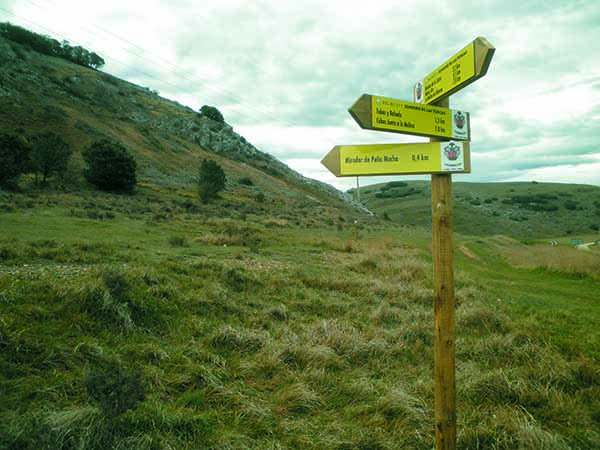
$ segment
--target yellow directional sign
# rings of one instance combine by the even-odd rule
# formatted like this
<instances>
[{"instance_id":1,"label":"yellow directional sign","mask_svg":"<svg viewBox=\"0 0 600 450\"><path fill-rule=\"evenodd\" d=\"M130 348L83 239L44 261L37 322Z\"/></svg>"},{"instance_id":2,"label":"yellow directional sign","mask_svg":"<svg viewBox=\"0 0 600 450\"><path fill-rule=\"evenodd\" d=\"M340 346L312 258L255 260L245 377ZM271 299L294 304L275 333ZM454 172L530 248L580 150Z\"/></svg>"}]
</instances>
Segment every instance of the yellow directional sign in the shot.
<instances>
[{"instance_id":1,"label":"yellow directional sign","mask_svg":"<svg viewBox=\"0 0 600 450\"><path fill-rule=\"evenodd\" d=\"M362 128L406 134L430 137L435 137L458 140L470 140L470 128L469 113L456 110L404 101L391 98L363 94L348 111Z\"/></svg>"},{"instance_id":2,"label":"yellow directional sign","mask_svg":"<svg viewBox=\"0 0 600 450\"><path fill-rule=\"evenodd\" d=\"M418 103L429 104L446 97L482 77L487 73L495 49L484 37L478 37L446 61L423 79L415 84L413 92L414 100Z\"/></svg>"},{"instance_id":3,"label":"yellow directional sign","mask_svg":"<svg viewBox=\"0 0 600 450\"><path fill-rule=\"evenodd\" d=\"M469 173L471 169L470 160L470 148L468 142L453 141L410 144L387 144L365 145L335 146L320 162L337 177L356 176L451 173Z\"/></svg>"}]
</instances>

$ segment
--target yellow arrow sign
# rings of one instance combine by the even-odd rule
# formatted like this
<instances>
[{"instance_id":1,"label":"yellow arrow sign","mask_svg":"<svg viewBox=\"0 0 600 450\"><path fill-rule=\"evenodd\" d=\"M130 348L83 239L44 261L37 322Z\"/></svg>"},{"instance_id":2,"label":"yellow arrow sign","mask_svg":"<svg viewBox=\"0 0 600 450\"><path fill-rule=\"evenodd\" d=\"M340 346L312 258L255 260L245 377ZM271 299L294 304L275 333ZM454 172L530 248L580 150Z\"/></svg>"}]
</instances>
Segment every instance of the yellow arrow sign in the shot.
<instances>
[{"instance_id":1,"label":"yellow arrow sign","mask_svg":"<svg viewBox=\"0 0 600 450\"><path fill-rule=\"evenodd\" d=\"M446 141L440 142L409 144L387 144L365 145L335 146L320 162L337 177L356 176L450 173L471 173L469 142Z\"/></svg>"},{"instance_id":2,"label":"yellow arrow sign","mask_svg":"<svg viewBox=\"0 0 600 450\"><path fill-rule=\"evenodd\" d=\"M423 79L415 84L413 92L414 100L418 103L429 104L446 97L472 83L486 74L495 51L494 47L483 37L478 37L446 61Z\"/></svg>"},{"instance_id":3,"label":"yellow arrow sign","mask_svg":"<svg viewBox=\"0 0 600 450\"><path fill-rule=\"evenodd\" d=\"M460 140L470 140L470 128L469 113L435 106L425 105L384 97L363 94L348 111L362 128L382 131L386 131L404 134Z\"/></svg>"}]
</instances>

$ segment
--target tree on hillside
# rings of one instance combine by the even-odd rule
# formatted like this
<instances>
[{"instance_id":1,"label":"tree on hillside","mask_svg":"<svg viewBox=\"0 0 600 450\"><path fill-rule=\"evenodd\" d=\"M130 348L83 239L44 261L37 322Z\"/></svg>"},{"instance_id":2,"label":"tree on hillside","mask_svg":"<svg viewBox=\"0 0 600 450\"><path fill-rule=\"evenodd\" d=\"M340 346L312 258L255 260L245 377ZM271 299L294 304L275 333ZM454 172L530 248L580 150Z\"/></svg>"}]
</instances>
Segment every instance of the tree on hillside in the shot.
<instances>
[{"instance_id":1,"label":"tree on hillside","mask_svg":"<svg viewBox=\"0 0 600 450\"><path fill-rule=\"evenodd\" d=\"M85 178L92 184L102 190L113 191L132 191L136 184L136 161L127 149L119 143L105 139L92 143L84 152L83 157L87 166L84 172Z\"/></svg>"},{"instance_id":2,"label":"tree on hillside","mask_svg":"<svg viewBox=\"0 0 600 450\"><path fill-rule=\"evenodd\" d=\"M215 107L207 105L205 105L200 108L200 114L201 116L205 116L215 121L222 123L224 123L224 118L220 111Z\"/></svg>"},{"instance_id":3,"label":"tree on hillside","mask_svg":"<svg viewBox=\"0 0 600 450\"><path fill-rule=\"evenodd\" d=\"M71 147L59 136L51 132L39 134L34 138L31 153L32 167L36 174L36 180L38 174L42 175L42 180L44 184L52 173L62 174L67 169L68 163L72 153Z\"/></svg>"},{"instance_id":4,"label":"tree on hillside","mask_svg":"<svg viewBox=\"0 0 600 450\"><path fill-rule=\"evenodd\" d=\"M218 193L225 188L226 176L223 170L219 164L212 160L205 160L201 164L199 171L198 185L200 198L205 203L218 196Z\"/></svg>"},{"instance_id":5,"label":"tree on hillside","mask_svg":"<svg viewBox=\"0 0 600 450\"><path fill-rule=\"evenodd\" d=\"M31 168L30 150L26 143L22 140L15 136L6 134L0 134L0 185L6 187L11 187L18 179L20 175L27 172Z\"/></svg>"},{"instance_id":6,"label":"tree on hillside","mask_svg":"<svg viewBox=\"0 0 600 450\"><path fill-rule=\"evenodd\" d=\"M0 35L14 42L16 42L40 53L61 58L83 66L98 69L104 65L104 60L98 55L80 46L71 46L68 41L59 42L53 38L33 32L24 28L5 22L7 23L0 23Z\"/></svg>"}]
</instances>

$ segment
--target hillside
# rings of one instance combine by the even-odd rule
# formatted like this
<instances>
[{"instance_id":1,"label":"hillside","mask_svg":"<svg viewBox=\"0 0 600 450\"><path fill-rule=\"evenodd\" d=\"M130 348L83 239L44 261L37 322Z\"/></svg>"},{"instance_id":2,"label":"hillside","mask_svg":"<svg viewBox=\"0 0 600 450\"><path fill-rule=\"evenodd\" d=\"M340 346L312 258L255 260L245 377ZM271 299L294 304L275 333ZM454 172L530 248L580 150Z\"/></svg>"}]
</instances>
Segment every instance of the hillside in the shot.
<instances>
[{"instance_id":1,"label":"hillside","mask_svg":"<svg viewBox=\"0 0 600 450\"><path fill-rule=\"evenodd\" d=\"M149 89L134 85L107 74L71 63L62 59L43 55L16 43L0 38L0 132L16 133L27 138L43 131L53 131L61 135L76 151L74 166L82 166L77 154L94 140L107 137L124 143L134 154L139 168L139 194L186 204L196 198L194 182L200 162L204 157L214 159L225 168L229 183L224 198L229 210L245 213L269 214L292 222L330 221L342 214L356 214L340 192L325 184L303 177L275 158L258 150L229 126L200 115L188 108L163 98ZM80 182L71 187L72 192L86 190L86 185ZM257 192L262 192L267 200L260 204L256 200ZM317 213L309 217L300 212L307 208ZM237 183L242 178L250 178L252 185ZM78 173L72 175L77 182Z\"/></svg>"},{"instance_id":2,"label":"hillside","mask_svg":"<svg viewBox=\"0 0 600 450\"><path fill-rule=\"evenodd\" d=\"M571 237L576 238L581 235L597 235L600 239L600 187L587 185L576 185L553 183L521 182L507 183L475 183L453 182L455 228L458 233L483 236L496 235L503 235L526 239L562 237ZM431 222L431 198L429 182L423 181L392 182L361 187L361 200L368 208L382 216L385 212L393 223L429 227Z\"/></svg>"}]
</instances>

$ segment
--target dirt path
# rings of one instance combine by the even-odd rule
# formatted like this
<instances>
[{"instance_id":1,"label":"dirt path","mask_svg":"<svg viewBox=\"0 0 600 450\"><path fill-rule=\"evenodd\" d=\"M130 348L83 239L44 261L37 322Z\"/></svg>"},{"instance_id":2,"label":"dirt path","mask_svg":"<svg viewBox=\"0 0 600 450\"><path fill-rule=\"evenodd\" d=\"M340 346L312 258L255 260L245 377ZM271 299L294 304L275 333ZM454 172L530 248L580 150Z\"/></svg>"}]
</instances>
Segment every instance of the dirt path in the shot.
<instances>
[{"instance_id":1,"label":"dirt path","mask_svg":"<svg viewBox=\"0 0 600 450\"><path fill-rule=\"evenodd\" d=\"M592 246L596 245L596 242L591 242L587 243L581 244L575 247L579 250L587 251L590 251Z\"/></svg>"}]
</instances>

